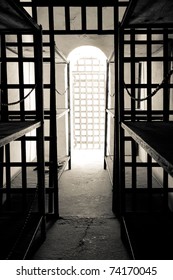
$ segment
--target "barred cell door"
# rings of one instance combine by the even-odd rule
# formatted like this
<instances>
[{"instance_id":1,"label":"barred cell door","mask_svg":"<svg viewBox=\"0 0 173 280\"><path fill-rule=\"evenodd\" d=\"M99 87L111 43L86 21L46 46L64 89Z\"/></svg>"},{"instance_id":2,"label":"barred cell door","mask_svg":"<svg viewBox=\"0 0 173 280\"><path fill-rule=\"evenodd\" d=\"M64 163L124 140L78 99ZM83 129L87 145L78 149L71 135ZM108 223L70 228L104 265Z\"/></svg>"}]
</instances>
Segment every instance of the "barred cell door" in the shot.
<instances>
[{"instance_id":1,"label":"barred cell door","mask_svg":"<svg viewBox=\"0 0 173 280\"><path fill-rule=\"evenodd\" d=\"M104 130L105 98L105 64L106 60L105 57L101 59L97 54L97 58L91 50L88 55L84 55L77 59L72 71L73 81L73 145L75 149L102 149L104 144Z\"/></svg>"}]
</instances>

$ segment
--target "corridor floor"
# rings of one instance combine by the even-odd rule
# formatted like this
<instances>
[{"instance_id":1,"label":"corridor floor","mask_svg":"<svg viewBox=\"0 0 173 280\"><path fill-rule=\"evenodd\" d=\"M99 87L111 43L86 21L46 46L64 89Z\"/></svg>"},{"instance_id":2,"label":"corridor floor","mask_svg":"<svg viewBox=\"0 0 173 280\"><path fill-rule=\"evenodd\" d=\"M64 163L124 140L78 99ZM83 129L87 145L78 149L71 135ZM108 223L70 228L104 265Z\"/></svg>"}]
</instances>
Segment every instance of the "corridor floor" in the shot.
<instances>
[{"instance_id":1,"label":"corridor floor","mask_svg":"<svg viewBox=\"0 0 173 280\"><path fill-rule=\"evenodd\" d=\"M111 211L112 203L112 187L109 180L108 172L103 169L103 154L99 151L75 151L72 155L72 169L65 171L60 180L59 187L60 217L49 229L47 233L47 237L45 241L35 254L32 259L53 260L117 260L130 259L120 237L120 227L119 222Z\"/></svg>"}]
</instances>

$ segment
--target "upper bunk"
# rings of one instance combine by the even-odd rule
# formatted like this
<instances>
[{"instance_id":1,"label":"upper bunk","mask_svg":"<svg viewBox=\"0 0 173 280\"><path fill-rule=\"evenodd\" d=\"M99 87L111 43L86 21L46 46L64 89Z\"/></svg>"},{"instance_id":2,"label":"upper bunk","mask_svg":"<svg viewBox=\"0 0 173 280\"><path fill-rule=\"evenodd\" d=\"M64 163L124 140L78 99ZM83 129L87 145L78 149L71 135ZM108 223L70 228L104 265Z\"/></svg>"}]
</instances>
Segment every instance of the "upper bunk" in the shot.
<instances>
[{"instance_id":1,"label":"upper bunk","mask_svg":"<svg viewBox=\"0 0 173 280\"><path fill-rule=\"evenodd\" d=\"M173 26L173 1L171 0L152 0L154 1L148 0L130 0L129 4L122 20L121 25L122 27L127 28L148 28L146 27L155 28L162 28L171 27L172 24Z\"/></svg>"},{"instance_id":2,"label":"upper bunk","mask_svg":"<svg viewBox=\"0 0 173 280\"><path fill-rule=\"evenodd\" d=\"M23 33L32 32L36 31L40 29L40 27L37 23L36 24L32 18L20 4L17 0L1 0L0 3L0 33L2 32L7 33L12 32L16 32Z\"/></svg>"},{"instance_id":3,"label":"upper bunk","mask_svg":"<svg viewBox=\"0 0 173 280\"><path fill-rule=\"evenodd\" d=\"M1 123L0 121L0 147L1 147L23 136L27 133L31 131L36 128L37 128L41 125L39 121L34 121L20 122L10 121L12 122Z\"/></svg>"},{"instance_id":4,"label":"upper bunk","mask_svg":"<svg viewBox=\"0 0 173 280\"><path fill-rule=\"evenodd\" d=\"M40 27L32 18L28 13L20 4L19 0L0 0L0 27L1 41L0 52L1 68L3 69L2 61L4 61L5 66L7 65L7 61L9 58L7 53L5 58L3 52L1 54L1 48L3 44L7 44L8 40L4 37L2 41L2 34L31 34L36 34L40 31ZM41 126L41 121L38 119L31 121L7 121L3 122L2 115L1 113L0 121L0 147L9 143L21 137L27 133ZM20 54L16 55L17 61L22 59ZM1 98L0 103L0 112L1 112L3 103ZM5 85L5 88L8 88L8 85ZM5 106L9 104L8 101ZM19 87L22 85L16 85ZM5 113L6 115L6 110Z\"/></svg>"},{"instance_id":5,"label":"upper bunk","mask_svg":"<svg viewBox=\"0 0 173 280\"><path fill-rule=\"evenodd\" d=\"M161 82L163 90L162 98L163 105L161 108L160 113L164 115L165 110L168 116L165 120L163 116L160 120L154 121L150 114L154 113L157 111L152 102L148 97L149 102L139 109L136 109L133 113L137 115L145 107L149 117L146 121L142 119L142 114L139 118L132 121L122 121L121 126L153 159L169 174L173 177L173 158L172 153L173 129L172 114L170 109L170 105L165 102L164 96L169 93L172 87L172 77L170 80L170 73L172 73L171 67L172 59L171 55L166 54L166 45L168 48L168 42L170 39L168 35L170 33L172 39L173 17L173 0L130 0L129 4L122 20L121 25L122 29L128 29L130 35L131 30L134 36L133 44L127 40L127 46L131 52L127 57L123 58L124 65L127 60L134 68L134 62L136 58L140 61L146 61L146 81L139 82L138 89L145 88L147 92L147 87L150 93L154 93L153 89L158 88L157 82L154 84L156 78L153 74L155 68L153 68L154 62L156 67L159 60L159 66L165 68L165 74L161 72L160 77L162 74L164 83ZM157 40L149 41L147 35L151 33L155 35L159 28L160 33L157 34L165 34L163 29L169 29L167 36L162 37L157 36ZM163 47L163 54L160 58L156 53L157 47L160 51ZM143 51L142 56L138 55L137 49L142 49L143 46ZM146 34L146 37L141 35L141 39L137 38L134 34ZM133 86L134 79L130 86ZM169 67L166 63L169 61ZM133 33L134 28L136 33ZM121 44L120 43L121 49L123 49ZM167 55L166 59L164 55ZM124 116L126 113L124 110ZM122 83L124 82L122 78Z\"/></svg>"},{"instance_id":6,"label":"upper bunk","mask_svg":"<svg viewBox=\"0 0 173 280\"><path fill-rule=\"evenodd\" d=\"M173 122L159 122L155 121L151 122L144 122L140 121L142 122L125 122L121 124L122 128L126 130L133 139L156 161L157 161L160 166L164 168L166 172L168 172L172 177L173 175L173 145L172 147L173 139Z\"/></svg>"}]
</instances>

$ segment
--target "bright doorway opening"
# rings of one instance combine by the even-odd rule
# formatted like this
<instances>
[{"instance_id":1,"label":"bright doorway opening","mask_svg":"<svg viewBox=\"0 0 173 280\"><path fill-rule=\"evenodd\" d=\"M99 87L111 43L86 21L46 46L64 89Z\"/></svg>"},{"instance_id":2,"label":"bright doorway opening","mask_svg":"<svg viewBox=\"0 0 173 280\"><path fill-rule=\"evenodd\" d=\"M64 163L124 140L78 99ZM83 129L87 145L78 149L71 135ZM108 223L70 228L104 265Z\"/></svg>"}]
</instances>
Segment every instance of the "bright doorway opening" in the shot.
<instances>
[{"instance_id":1,"label":"bright doorway opening","mask_svg":"<svg viewBox=\"0 0 173 280\"><path fill-rule=\"evenodd\" d=\"M72 106L72 149L76 151L79 150L87 151L98 150L103 151L104 146L105 114L105 90L106 68L106 57L104 53L99 49L95 47L91 46L83 46L73 50L70 54L68 58L70 62L71 68L71 86L72 98L71 102Z\"/></svg>"}]
</instances>

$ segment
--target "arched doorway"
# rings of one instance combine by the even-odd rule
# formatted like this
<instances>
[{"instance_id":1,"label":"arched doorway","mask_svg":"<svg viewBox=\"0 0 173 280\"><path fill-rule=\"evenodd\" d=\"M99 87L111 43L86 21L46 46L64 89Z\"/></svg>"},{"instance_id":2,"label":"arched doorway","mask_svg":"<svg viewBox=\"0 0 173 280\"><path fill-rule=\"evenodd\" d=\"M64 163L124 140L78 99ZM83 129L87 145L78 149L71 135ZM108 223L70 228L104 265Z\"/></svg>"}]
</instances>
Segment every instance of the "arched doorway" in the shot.
<instances>
[{"instance_id":1,"label":"arched doorway","mask_svg":"<svg viewBox=\"0 0 173 280\"><path fill-rule=\"evenodd\" d=\"M106 57L104 53L99 49L95 47L91 46L83 46L73 50L70 54L68 58L70 62L71 68L71 75L72 109L72 145L73 149L84 150L99 150L103 149L104 143L104 132L105 110L105 86L106 64Z\"/></svg>"}]
</instances>

